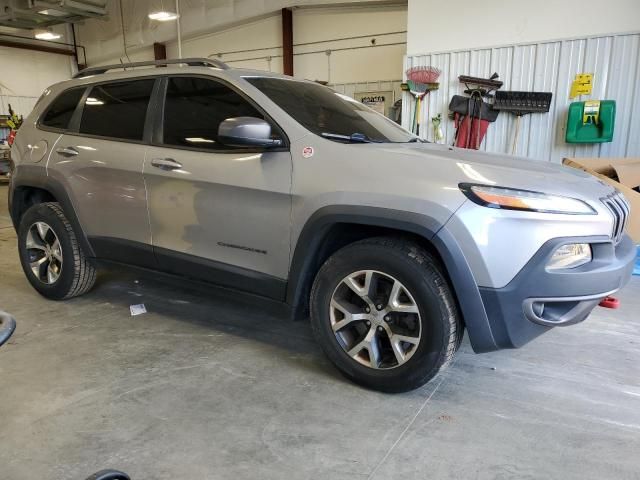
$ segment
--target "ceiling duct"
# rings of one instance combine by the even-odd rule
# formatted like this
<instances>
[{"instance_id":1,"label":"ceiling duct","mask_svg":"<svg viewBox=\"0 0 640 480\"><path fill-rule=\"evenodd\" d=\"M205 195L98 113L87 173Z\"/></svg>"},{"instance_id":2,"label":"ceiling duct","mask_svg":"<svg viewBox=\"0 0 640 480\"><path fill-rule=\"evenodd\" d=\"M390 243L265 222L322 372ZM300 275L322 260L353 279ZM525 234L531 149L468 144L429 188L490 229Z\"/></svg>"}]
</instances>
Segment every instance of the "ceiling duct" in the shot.
<instances>
[{"instance_id":1,"label":"ceiling duct","mask_svg":"<svg viewBox=\"0 0 640 480\"><path fill-rule=\"evenodd\" d=\"M63 23L74 23L89 18L99 18L107 16L106 0L0 0L0 26L4 26L22 29L40 29Z\"/></svg>"}]
</instances>

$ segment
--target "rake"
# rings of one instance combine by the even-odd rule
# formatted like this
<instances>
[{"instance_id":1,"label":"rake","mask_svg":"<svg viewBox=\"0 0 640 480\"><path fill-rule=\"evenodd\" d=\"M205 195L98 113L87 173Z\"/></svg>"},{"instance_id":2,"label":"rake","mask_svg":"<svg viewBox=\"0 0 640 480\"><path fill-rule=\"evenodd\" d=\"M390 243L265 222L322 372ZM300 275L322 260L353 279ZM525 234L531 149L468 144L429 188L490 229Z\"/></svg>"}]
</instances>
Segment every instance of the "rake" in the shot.
<instances>
[{"instance_id":1,"label":"rake","mask_svg":"<svg viewBox=\"0 0 640 480\"><path fill-rule=\"evenodd\" d=\"M542 92L501 91L500 91L496 91L493 109L510 112L516 116L516 125L511 154L515 154L520 127L520 120L522 116L532 113L545 113L549 112L552 98L552 93Z\"/></svg>"},{"instance_id":2,"label":"rake","mask_svg":"<svg viewBox=\"0 0 640 480\"><path fill-rule=\"evenodd\" d=\"M426 84L430 84L437 83L439 77L441 73L441 70L435 67L429 66L420 66L416 67L412 67L406 71L407 78L412 81L421 83Z\"/></svg>"},{"instance_id":3,"label":"rake","mask_svg":"<svg viewBox=\"0 0 640 480\"><path fill-rule=\"evenodd\" d=\"M438 89L439 85L437 81L441 72L438 68L430 66L421 66L408 69L406 73L408 79L407 84L411 93L416 98L416 104L412 124L412 131L418 135L420 132L420 115L422 100L430 91Z\"/></svg>"}]
</instances>

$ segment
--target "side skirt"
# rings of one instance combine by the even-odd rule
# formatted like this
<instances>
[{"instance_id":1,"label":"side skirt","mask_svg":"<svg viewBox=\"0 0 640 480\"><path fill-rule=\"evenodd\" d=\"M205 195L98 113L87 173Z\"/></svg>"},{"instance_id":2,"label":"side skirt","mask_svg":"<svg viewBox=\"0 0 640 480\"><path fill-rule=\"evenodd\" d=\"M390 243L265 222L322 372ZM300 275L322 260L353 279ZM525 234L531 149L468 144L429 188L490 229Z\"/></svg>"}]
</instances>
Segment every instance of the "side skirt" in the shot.
<instances>
[{"instance_id":1,"label":"side skirt","mask_svg":"<svg viewBox=\"0 0 640 480\"><path fill-rule=\"evenodd\" d=\"M102 237L88 237L95 252L97 261L104 261L141 268L145 270L162 272L173 276L211 284L257 295L279 301L284 302L286 293L287 284L286 280L259 272L179 252L121 239Z\"/></svg>"}]
</instances>

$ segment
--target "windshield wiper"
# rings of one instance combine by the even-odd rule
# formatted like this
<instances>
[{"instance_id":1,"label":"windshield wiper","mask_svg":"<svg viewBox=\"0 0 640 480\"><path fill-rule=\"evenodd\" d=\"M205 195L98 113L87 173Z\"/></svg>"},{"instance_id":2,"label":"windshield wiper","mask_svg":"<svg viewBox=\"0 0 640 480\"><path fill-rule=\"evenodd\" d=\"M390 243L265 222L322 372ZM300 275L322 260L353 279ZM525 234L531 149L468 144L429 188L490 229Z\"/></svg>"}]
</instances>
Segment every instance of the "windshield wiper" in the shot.
<instances>
[{"instance_id":1,"label":"windshield wiper","mask_svg":"<svg viewBox=\"0 0 640 480\"><path fill-rule=\"evenodd\" d=\"M418 143L416 142L425 143L429 143L429 142L418 137L414 137L414 138L409 139L407 143Z\"/></svg>"},{"instance_id":2,"label":"windshield wiper","mask_svg":"<svg viewBox=\"0 0 640 480\"><path fill-rule=\"evenodd\" d=\"M346 135L323 132L321 136L326 138L347 141L353 143L383 143L379 140L374 140L361 133L354 133L350 135Z\"/></svg>"}]
</instances>

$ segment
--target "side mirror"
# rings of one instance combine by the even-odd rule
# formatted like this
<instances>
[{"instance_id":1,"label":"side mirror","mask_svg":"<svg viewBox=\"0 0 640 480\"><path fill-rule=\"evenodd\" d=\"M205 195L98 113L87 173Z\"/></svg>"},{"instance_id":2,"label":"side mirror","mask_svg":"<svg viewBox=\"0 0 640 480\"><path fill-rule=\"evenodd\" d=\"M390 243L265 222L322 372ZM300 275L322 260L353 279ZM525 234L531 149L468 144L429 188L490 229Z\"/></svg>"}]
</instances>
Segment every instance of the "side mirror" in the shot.
<instances>
[{"instance_id":1,"label":"side mirror","mask_svg":"<svg viewBox=\"0 0 640 480\"><path fill-rule=\"evenodd\" d=\"M252 146L267 147L273 147L282 145L282 139L271 139L271 127L269 123L262 119L251 117L236 117L226 119L219 125L218 132L218 137L219 141L226 145L242 147Z\"/></svg>"}]
</instances>

